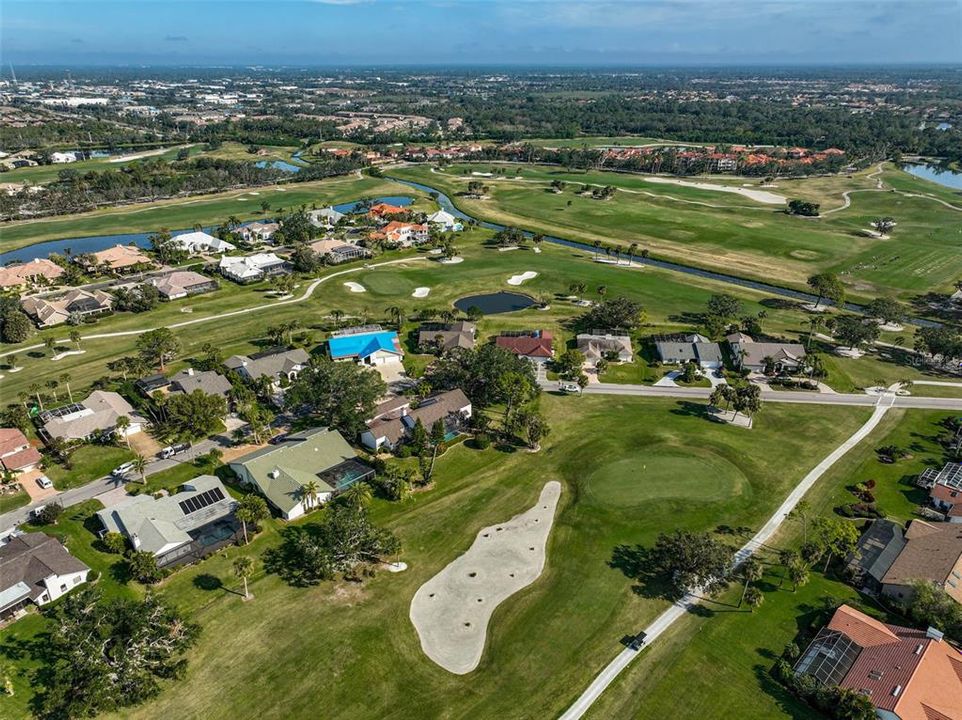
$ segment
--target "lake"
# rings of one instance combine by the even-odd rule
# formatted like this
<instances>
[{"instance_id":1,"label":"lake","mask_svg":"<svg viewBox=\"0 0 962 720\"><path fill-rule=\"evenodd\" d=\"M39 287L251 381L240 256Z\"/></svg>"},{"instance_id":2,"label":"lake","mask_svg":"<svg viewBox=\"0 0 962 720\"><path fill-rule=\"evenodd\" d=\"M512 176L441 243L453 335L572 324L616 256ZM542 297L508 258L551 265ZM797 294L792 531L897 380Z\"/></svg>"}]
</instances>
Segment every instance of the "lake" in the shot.
<instances>
[{"instance_id":1,"label":"lake","mask_svg":"<svg viewBox=\"0 0 962 720\"><path fill-rule=\"evenodd\" d=\"M962 190L962 172L957 172L949 170L944 170L936 166L916 164L903 165L903 169L911 175L936 183L943 186L958 190Z\"/></svg>"},{"instance_id":2,"label":"lake","mask_svg":"<svg viewBox=\"0 0 962 720\"><path fill-rule=\"evenodd\" d=\"M100 251L119 244L124 245L133 244L143 248L150 248L149 236L154 233L152 232L78 237L41 242L0 254L0 266L15 262L28 262L37 258L45 258L51 253L65 254L67 248L75 255ZM388 196L370 200L370 204L385 203L402 207L410 206L414 198L402 196ZM346 214L354 212L363 201L358 200L333 206L337 211ZM189 232L191 228L171 230L172 235ZM213 226L203 227L204 232L212 232ZM249 224L252 220L242 224Z\"/></svg>"},{"instance_id":3,"label":"lake","mask_svg":"<svg viewBox=\"0 0 962 720\"><path fill-rule=\"evenodd\" d=\"M298 173L303 169L302 167L282 160L263 160L255 163L255 166L259 168L271 168L291 173Z\"/></svg>"},{"instance_id":4,"label":"lake","mask_svg":"<svg viewBox=\"0 0 962 720\"><path fill-rule=\"evenodd\" d=\"M538 304L535 300L526 295L501 291L503 292L467 296L459 299L453 304L457 309L466 312L473 307L477 307L486 315L512 312L528 308Z\"/></svg>"}]
</instances>

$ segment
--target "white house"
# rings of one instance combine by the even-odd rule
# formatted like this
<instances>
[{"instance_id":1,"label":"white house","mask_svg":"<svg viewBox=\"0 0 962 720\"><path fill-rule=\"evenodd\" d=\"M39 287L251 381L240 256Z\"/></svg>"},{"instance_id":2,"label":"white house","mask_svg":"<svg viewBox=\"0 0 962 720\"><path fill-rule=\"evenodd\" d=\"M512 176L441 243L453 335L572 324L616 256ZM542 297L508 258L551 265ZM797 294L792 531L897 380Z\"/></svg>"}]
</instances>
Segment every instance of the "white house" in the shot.
<instances>
[{"instance_id":1,"label":"white house","mask_svg":"<svg viewBox=\"0 0 962 720\"><path fill-rule=\"evenodd\" d=\"M82 562L70 554L58 539L42 533L27 533L8 537L7 542L0 546L0 618L7 618L21 610L30 602L40 606L50 603L86 581L89 568Z\"/></svg>"},{"instance_id":2,"label":"white house","mask_svg":"<svg viewBox=\"0 0 962 720\"><path fill-rule=\"evenodd\" d=\"M270 276L288 273L290 268L287 262L274 253L259 253L248 256L238 257L225 256L221 258L219 265L220 272L226 277L240 283L255 282Z\"/></svg>"},{"instance_id":3,"label":"white house","mask_svg":"<svg viewBox=\"0 0 962 720\"><path fill-rule=\"evenodd\" d=\"M78 158L75 152L52 152L50 156L51 163L57 164L70 163L76 162Z\"/></svg>"},{"instance_id":4,"label":"white house","mask_svg":"<svg viewBox=\"0 0 962 720\"><path fill-rule=\"evenodd\" d=\"M235 250L236 246L228 242L222 240L202 231L195 231L174 236L171 241L180 248L192 254L209 253L224 253Z\"/></svg>"},{"instance_id":5,"label":"white house","mask_svg":"<svg viewBox=\"0 0 962 720\"><path fill-rule=\"evenodd\" d=\"M347 216L330 206L317 210L312 210L307 213L309 220L315 227L331 228Z\"/></svg>"},{"instance_id":6,"label":"white house","mask_svg":"<svg viewBox=\"0 0 962 720\"><path fill-rule=\"evenodd\" d=\"M427 217L427 222L433 225L440 225L443 230L447 231L451 230L456 231L462 230L463 226L461 222L453 215L443 210L440 210Z\"/></svg>"}]
</instances>

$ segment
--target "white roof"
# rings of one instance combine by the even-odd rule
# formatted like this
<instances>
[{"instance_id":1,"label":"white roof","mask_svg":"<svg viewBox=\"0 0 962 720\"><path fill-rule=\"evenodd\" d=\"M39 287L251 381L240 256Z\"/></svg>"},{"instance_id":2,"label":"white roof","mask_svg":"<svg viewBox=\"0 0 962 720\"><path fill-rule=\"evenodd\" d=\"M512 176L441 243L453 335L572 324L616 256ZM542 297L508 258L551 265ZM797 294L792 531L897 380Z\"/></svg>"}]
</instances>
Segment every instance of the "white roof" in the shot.
<instances>
[{"instance_id":1,"label":"white roof","mask_svg":"<svg viewBox=\"0 0 962 720\"><path fill-rule=\"evenodd\" d=\"M224 252L236 249L234 245L222 240L202 231L193 232L180 234L173 237L172 241L187 250L194 250L207 249L220 252Z\"/></svg>"},{"instance_id":2,"label":"white roof","mask_svg":"<svg viewBox=\"0 0 962 720\"><path fill-rule=\"evenodd\" d=\"M457 223L455 216L443 210L440 210L427 217L427 221L433 223L446 224L444 225Z\"/></svg>"},{"instance_id":3,"label":"white roof","mask_svg":"<svg viewBox=\"0 0 962 720\"><path fill-rule=\"evenodd\" d=\"M264 268L285 262L274 253L258 253L242 257L222 257L219 264L220 269L238 277L254 277L259 276Z\"/></svg>"}]
</instances>

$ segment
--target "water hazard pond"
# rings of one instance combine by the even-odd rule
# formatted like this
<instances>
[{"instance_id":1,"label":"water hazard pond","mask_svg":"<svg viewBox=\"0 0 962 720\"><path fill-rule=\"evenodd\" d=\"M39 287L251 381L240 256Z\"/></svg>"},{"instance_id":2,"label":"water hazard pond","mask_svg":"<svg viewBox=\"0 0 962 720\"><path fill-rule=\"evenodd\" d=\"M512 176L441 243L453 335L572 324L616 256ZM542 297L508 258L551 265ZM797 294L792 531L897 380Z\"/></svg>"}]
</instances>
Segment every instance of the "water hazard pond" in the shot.
<instances>
[{"instance_id":1,"label":"water hazard pond","mask_svg":"<svg viewBox=\"0 0 962 720\"><path fill-rule=\"evenodd\" d=\"M501 291L503 292L466 296L455 301L454 306L459 310L466 313L471 307L479 308L485 315L506 313L521 310L536 305L537 301L526 295Z\"/></svg>"}]
</instances>

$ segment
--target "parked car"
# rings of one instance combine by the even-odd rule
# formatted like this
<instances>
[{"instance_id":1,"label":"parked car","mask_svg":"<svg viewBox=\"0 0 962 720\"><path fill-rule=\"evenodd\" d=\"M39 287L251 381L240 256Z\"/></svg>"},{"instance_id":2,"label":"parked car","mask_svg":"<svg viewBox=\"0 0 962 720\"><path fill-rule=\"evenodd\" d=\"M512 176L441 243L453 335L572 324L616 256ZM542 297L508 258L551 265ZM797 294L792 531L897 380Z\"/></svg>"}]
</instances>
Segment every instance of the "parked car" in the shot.
<instances>
[{"instance_id":1,"label":"parked car","mask_svg":"<svg viewBox=\"0 0 962 720\"><path fill-rule=\"evenodd\" d=\"M629 645L629 648L634 651L640 650L644 644L646 637L646 632L641 632L633 639Z\"/></svg>"},{"instance_id":2,"label":"parked car","mask_svg":"<svg viewBox=\"0 0 962 720\"><path fill-rule=\"evenodd\" d=\"M567 381L560 381L559 384L559 391L567 393L576 393L581 392L581 387L577 382Z\"/></svg>"},{"instance_id":3,"label":"parked car","mask_svg":"<svg viewBox=\"0 0 962 720\"><path fill-rule=\"evenodd\" d=\"M30 516L34 518L38 518L46 507L46 505L41 505L34 508L30 511Z\"/></svg>"},{"instance_id":4,"label":"parked car","mask_svg":"<svg viewBox=\"0 0 962 720\"><path fill-rule=\"evenodd\" d=\"M133 462L126 462L114 469L111 473L112 476L120 478L125 477L133 468Z\"/></svg>"},{"instance_id":5,"label":"parked car","mask_svg":"<svg viewBox=\"0 0 962 720\"><path fill-rule=\"evenodd\" d=\"M162 459L168 459L178 454L185 452L190 449L190 445L187 443L181 443L163 448L157 455Z\"/></svg>"},{"instance_id":6,"label":"parked car","mask_svg":"<svg viewBox=\"0 0 962 720\"><path fill-rule=\"evenodd\" d=\"M51 489L54 487L52 482L46 475L42 475L35 479L40 488L45 489Z\"/></svg>"}]
</instances>

